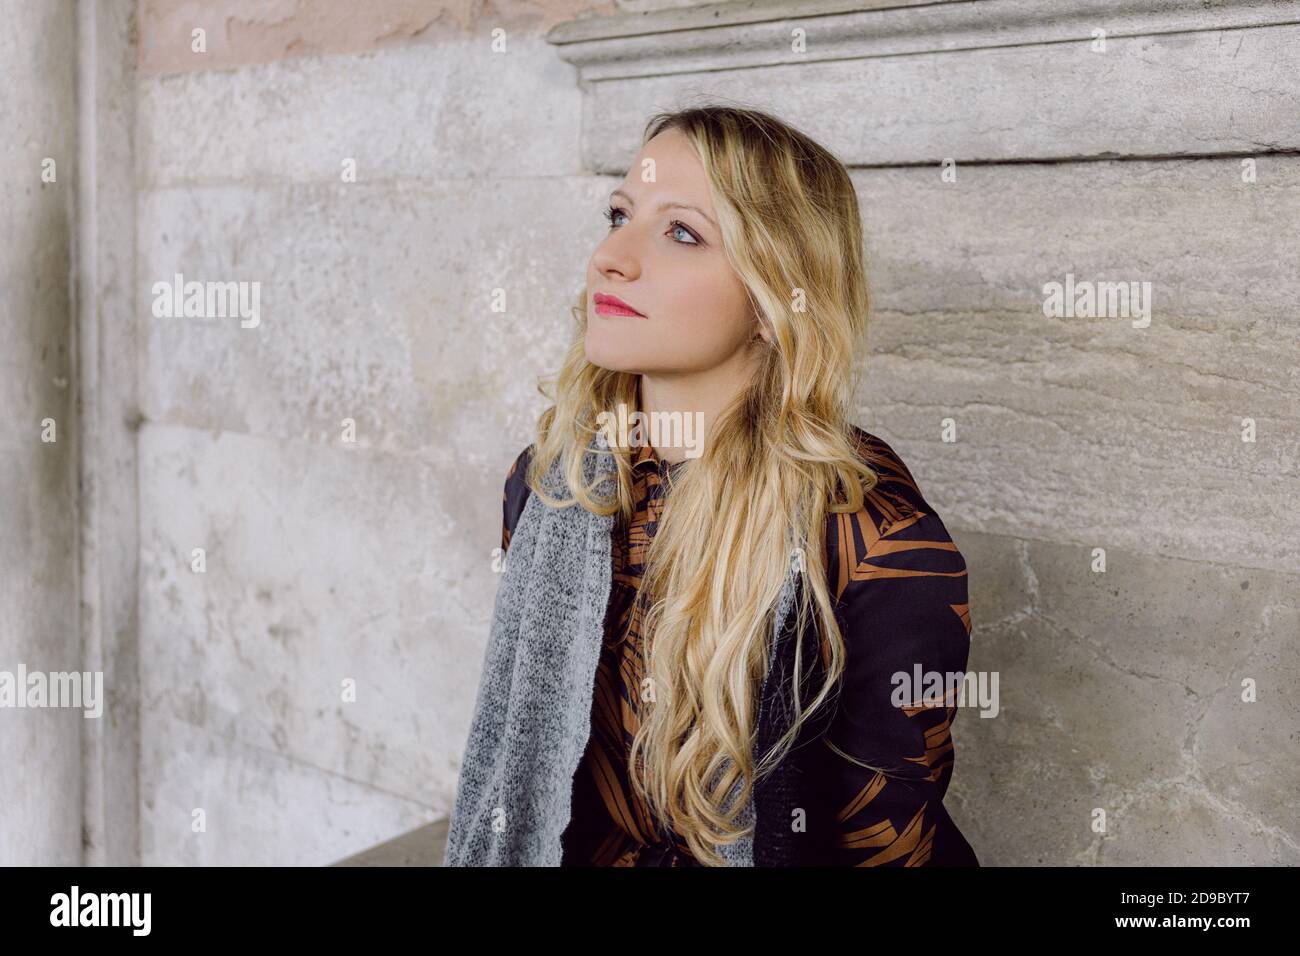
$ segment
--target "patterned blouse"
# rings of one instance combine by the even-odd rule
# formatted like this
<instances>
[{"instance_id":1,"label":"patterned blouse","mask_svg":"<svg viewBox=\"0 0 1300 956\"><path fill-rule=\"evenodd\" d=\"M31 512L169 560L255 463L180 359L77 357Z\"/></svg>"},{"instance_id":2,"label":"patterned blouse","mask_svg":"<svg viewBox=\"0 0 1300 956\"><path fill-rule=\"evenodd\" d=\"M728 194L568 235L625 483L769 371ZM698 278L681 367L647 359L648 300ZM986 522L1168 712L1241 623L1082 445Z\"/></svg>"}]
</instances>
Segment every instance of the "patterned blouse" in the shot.
<instances>
[{"instance_id":1,"label":"patterned blouse","mask_svg":"<svg viewBox=\"0 0 1300 956\"><path fill-rule=\"evenodd\" d=\"M824 552L836 617L849 650L834 719L821 739L837 755L828 760L837 825L833 866L979 865L974 854L942 804L955 763L950 728L958 707L950 693L941 706L920 702L899 707L891 703L897 673L965 671L968 656L970 624L965 563L941 521L922 497L907 467L883 440L855 428L859 445L880 479L857 514L827 514ZM563 866L698 866L683 840L656 822L628 781L629 747L638 727L643 665L640 652L645 608L638 598L645 558L674 476L685 463L668 464L647 445L632 455L635 511L629 522L615 516L611 594L594 688L591 736L575 777L572 818L564 836ZM531 445L511 465L504 485L501 547L505 550L530 490L524 481ZM879 769L866 768L843 757L845 751Z\"/></svg>"}]
</instances>

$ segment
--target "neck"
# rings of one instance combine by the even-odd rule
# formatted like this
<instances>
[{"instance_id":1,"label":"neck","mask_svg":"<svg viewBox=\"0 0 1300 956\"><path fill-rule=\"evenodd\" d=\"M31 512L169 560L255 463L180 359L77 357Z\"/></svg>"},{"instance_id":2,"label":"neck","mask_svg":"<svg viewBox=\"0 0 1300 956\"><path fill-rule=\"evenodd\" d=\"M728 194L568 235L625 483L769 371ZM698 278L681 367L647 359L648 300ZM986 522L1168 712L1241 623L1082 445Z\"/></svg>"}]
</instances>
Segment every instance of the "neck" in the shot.
<instances>
[{"instance_id":1,"label":"neck","mask_svg":"<svg viewBox=\"0 0 1300 956\"><path fill-rule=\"evenodd\" d=\"M703 444L718 417L749 383L757 365L754 352L748 358L742 350L722 364L706 371L685 373L642 373L639 381L638 410L647 415L646 428L654 420L653 413L680 414L681 431L676 428L677 419L660 419L658 436L651 431L644 437L662 460L675 464L702 453Z\"/></svg>"}]
</instances>

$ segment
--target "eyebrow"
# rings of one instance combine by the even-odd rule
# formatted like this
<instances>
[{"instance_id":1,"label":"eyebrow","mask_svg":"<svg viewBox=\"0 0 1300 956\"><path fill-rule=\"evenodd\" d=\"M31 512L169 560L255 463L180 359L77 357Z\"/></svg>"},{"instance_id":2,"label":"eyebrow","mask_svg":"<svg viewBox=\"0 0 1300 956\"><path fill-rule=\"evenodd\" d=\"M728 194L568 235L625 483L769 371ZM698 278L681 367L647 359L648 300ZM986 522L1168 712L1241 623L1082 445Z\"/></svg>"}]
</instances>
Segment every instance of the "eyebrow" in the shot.
<instances>
[{"instance_id":1,"label":"eyebrow","mask_svg":"<svg viewBox=\"0 0 1300 956\"><path fill-rule=\"evenodd\" d=\"M670 209L677 208L690 210L696 212L712 225L717 232L721 232L717 224L710 216L697 206L679 202L667 201L660 204L656 211L660 212ZM622 196L635 207L635 200L622 189L616 189L610 194L612 199L615 196Z\"/></svg>"}]
</instances>

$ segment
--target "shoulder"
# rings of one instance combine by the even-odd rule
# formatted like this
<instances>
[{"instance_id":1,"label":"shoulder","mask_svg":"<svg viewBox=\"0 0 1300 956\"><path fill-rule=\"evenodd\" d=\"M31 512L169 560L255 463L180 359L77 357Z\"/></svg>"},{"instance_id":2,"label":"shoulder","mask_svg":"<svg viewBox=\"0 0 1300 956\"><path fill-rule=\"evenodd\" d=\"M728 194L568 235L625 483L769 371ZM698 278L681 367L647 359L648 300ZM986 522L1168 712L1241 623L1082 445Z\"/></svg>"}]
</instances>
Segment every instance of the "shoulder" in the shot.
<instances>
[{"instance_id":1,"label":"shoulder","mask_svg":"<svg viewBox=\"0 0 1300 956\"><path fill-rule=\"evenodd\" d=\"M527 482L528 471L535 445L530 444L516 456L507 469L502 494L504 529L504 540L508 542L521 515L531 490Z\"/></svg>"},{"instance_id":2,"label":"shoulder","mask_svg":"<svg viewBox=\"0 0 1300 956\"><path fill-rule=\"evenodd\" d=\"M877 482L866 494L866 508L886 525L913 513L931 510L912 471L895 449L883 439L856 426L852 426L852 432L860 458L877 474Z\"/></svg>"},{"instance_id":3,"label":"shoulder","mask_svg":"<svg viewBox=\"0 0 1300 956\"><path fill-rule=\"evenodd\" d=\"M506 476L507 485L513 482L517 484L525 483L527 469L534 450L534 445L530 444L518 453L507 469Z\"/></svg>"},{"instance_id":4,"label":"shoulder","mask_svg":"<svg viewBox=\"0 0 1300 956\"><path fill-rule=\"evenodd\" d=\"M827 567L832 597L843 601L851 589L860 589L869 582L929 579L948 582L948 590L955 593L954 584L964 589L966 566L941 517L925 497L911 469L886 441L853 425L853 431L861 459L877 474L877 482L864 492L863 506L855 513L828 513L826 532Z\"/></svg>"},{"instance_id":5,"label":"shoulder","mask_svg":"<svg viewBox=\"0 0 1300 956\"><path fill-rule=\"evenodd\" d=\"M890 675L911 671L918 662L925 669L952 673L966 670L972 624L966 562L936 510L928 503L909 468L886 442L856 428L868 464L880 475L877 484L866 493L863 507L855 513L828 514L828 586L848 652L845 682L853 713L865 714L875 706L887 707Z\"/></svg>"}]
</instances>

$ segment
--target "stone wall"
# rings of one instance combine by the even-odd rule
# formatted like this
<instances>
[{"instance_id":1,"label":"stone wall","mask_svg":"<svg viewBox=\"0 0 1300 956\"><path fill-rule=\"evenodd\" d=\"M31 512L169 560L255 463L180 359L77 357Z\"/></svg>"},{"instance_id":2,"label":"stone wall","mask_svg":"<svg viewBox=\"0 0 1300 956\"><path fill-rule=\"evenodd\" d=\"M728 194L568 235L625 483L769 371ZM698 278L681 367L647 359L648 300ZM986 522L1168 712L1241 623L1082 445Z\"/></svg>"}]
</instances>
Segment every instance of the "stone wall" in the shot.
<instances>
[{"instance_id":1,"label":"stone wall","mask_svg":"<svg viewBox=\"0 0 1300 956\"><path fill-rule=\"evenodd\" d=\"M1300 863L1296 752L1300 569L1297 258L1300 248L1300 3L1149 0L687 4L679 2L473 4L400 0L364 5L143 0L102 5L6 3L5 61L17 64L0 104L22 133L0 146L16 201L6 204L5 377L12 415L3 495L17 547L0 577L10 605L5 656L104 668L114 704L111 724L53 711L13 718L0 757L42 770L38 788L1 777L0 863L328 864L438 822L450 811L493 602L502 479L545 404L535 385L561 358L586 260L603 231L602 200L623 174L652 111L712 99L769 109L817 137L849 163L862 202L876 305L858 423L897 447L966 555L972 578L972 669L999 673L999 716L959 712L950 808L985 864ZM159 316L156 285L182 281L258 283L257 318ZM1149 291L1149 316L1044 314L1046 284L1117 281ZM40 156L74 155L66 182L40 186ZM34 439L46 414L61 423L57 446Z\"/></svg>"}]
</instances>

